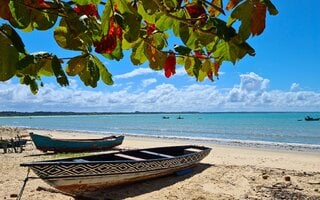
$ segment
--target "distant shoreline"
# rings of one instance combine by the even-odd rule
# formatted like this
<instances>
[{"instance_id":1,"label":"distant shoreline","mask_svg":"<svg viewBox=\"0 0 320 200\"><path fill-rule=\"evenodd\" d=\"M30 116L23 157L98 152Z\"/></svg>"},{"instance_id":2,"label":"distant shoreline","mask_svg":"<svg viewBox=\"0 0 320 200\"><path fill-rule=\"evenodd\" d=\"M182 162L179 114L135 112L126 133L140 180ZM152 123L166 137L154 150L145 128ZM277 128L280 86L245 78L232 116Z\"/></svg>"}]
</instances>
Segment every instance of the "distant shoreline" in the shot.
<instances>
[{"instance_id":1,"label":"distant shoreline","mask_svg":"<svg viewBox=\"0 0 320 200\"><path fill-rule=\"evenodd\" d=\"M8 117L29 116L61 116L82 115L108 115L129 114L179 114L216 114L237 113L265 113L263 114L272 113L316 113L320 114L320 111L247 111L249 112L243 111L233 111L213 112L199 112L193 111L173 112L142 112L138 111L132 112L70 112L60 111L56 112L46 111L24 112L8 111L0 111L0 117Z\"/></svg>"}]
</instances>

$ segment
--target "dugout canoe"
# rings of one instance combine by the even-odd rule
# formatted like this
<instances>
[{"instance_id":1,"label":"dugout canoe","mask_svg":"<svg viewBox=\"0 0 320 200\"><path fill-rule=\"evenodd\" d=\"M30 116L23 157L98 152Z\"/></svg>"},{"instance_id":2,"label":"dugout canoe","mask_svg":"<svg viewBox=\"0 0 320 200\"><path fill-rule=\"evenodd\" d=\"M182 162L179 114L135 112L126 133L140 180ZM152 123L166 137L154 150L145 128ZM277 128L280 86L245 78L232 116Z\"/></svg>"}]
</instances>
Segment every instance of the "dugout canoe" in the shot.
<instances>
[{"instance_id":1,"label":"dugout canoe","mask_svg":"<svg viewBox=\"0 0 320 200\"><path fill-rule=\"evenodd\" d=\"M107 150L111 148L122 144L124 138L125 137L121 135L119 136L112 136L94 139L60 139L54 138L47 136L42 135L31 132L30 136L37 149L38 149L44 152L51 151L58 152L56 153L63 152L81 152L98 151Z\"/></svg>"},{"instance_id":2,"label":"dugout canoe","mask_svg":"<svg viewBox=\"0 0 320 200\"><path fill-rule=\"evenodd\" d=\"M208 155L211 149L203 146L188 145L186 146L176 146L141 149L115 152L111 153L79 157L54 160L23 163L19 166L30 168L42 179L47 183L60 191L73 195L84 195L91 192L119 185L167 175L188 170Z\"/></svg>"}]
</instances>

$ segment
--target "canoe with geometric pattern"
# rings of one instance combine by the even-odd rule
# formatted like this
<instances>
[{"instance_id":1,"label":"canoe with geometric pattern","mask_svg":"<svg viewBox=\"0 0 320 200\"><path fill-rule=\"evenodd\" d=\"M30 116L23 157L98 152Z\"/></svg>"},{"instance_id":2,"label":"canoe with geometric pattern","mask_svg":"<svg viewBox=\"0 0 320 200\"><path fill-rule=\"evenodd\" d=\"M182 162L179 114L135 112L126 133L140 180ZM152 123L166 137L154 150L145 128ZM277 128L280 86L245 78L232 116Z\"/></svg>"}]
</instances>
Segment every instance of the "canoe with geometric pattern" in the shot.
<instances>
[{"instance_id":1,"label":"canoe with geometric pattern","mask_svg":"<svg viewBox=\"0 0 320 200\"><path fill-rule=\"evenodd\" d=\"M122 184L125 184L152 178L172 174L179 171L190 168L199 162L210 153L211 148L202 146L188 145L186 146L174 146L153 148L122 151L111 153L63 159L36 162L22 163L20 166L31 168L38 176L50 185L59 190L72 195L83 195L89 192L95 191Z\"/></svg>"}]
</instances>

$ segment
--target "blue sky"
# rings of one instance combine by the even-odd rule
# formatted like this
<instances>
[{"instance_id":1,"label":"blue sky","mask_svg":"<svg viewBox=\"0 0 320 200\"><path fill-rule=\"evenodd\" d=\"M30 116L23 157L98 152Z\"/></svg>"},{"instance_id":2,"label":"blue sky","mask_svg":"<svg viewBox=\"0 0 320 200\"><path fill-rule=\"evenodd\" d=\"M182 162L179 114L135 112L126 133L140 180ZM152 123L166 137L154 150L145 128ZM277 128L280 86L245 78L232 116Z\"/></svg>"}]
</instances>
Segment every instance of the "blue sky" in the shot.
<instances>
[{"instance_id":1,"label":"blue sky","mask_svg":"<svg viewBox=\"0 0 320 200\"><path fill-rule=\"evenodd\" d=\"M112 74L115 84L111 86L104 85L100 80L97 88L85 87L77 77L70 77L70 86L62 88L56 83L54 77L44 79L45 84L36 95L32 95L28 87L19 84L16 79L5 82L0 82L0 111L93 111L97 112L138 111L208 111L212 112L235 111L320 111L320 71L318 60L320 53L320 14L318 10L320 6L320 1L316 0L302 1L293 0L289 1L273 1L279 11L277 16L267 16L267 23L265 31L261 36L250 38L248 43L256 49L256 57L247 56L235 65L228 63L223 64L220 71L220 78L214 82L206 81L198 82L192 77L187 76L182 66L177 66L177 74L167 80L163 73L150 70L147 64L139 66L133 66L130 61L128 53L122 61L116 62L101 58ZM23 33L21 35L29 52L36 52L43 51L54 52L60 57L68 57L76 54L70 51L64 51L56 45L51 32L37 32Z\"/></svg>"}]
</instances>

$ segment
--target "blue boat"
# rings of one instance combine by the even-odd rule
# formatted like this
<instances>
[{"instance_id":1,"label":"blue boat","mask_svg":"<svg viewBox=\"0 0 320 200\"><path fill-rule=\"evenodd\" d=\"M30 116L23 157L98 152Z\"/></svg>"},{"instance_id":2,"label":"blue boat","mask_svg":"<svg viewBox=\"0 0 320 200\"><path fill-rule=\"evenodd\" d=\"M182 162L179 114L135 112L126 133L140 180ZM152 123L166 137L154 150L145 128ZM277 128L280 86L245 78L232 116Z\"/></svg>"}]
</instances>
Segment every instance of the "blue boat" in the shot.
<instances>
[{"instance_id":1,"label":"blue boat","mask_svg":"<svg viewBox=\"0 0 320 200\"><path fill-rule=\"evenodd\" d=\"M122 144L124 137L125 136L111 136L102 138L92 139L59 139L37 134L36 134L32 132L31 131L30 136L36 147L38 149L44 152L51 151L53 151L57 153L62 152L81 152L98 151L107 150L111 148Z\"/></svg>"}]
</instances>

